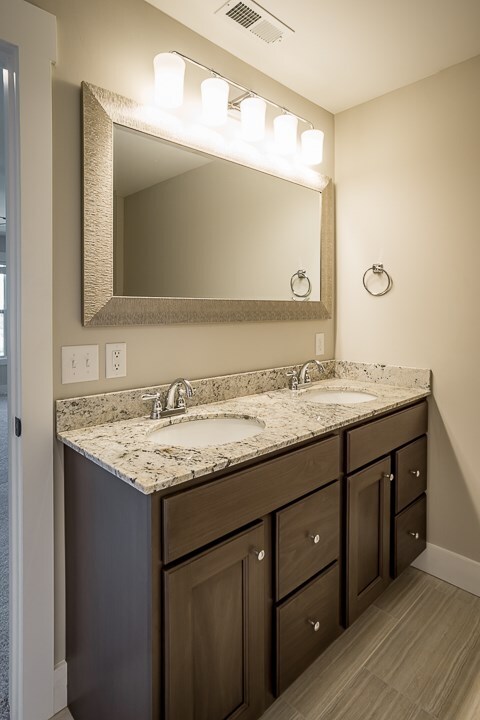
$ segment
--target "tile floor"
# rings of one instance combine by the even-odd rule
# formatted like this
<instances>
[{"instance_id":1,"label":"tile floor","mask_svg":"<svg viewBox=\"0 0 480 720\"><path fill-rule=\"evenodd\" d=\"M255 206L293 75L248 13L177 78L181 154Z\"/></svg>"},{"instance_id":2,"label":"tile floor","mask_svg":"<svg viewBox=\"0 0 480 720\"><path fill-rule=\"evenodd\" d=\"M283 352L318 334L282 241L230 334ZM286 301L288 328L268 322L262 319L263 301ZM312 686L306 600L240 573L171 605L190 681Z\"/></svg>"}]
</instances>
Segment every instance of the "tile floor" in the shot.
<instances>
[{"instance_id":1,"label":"tile floor","mask_svg":"<svg viewBox=\"0 0 480 720\"><path fill-rule=\"evenodd\" d=\"M309 669L270 707L260 720L480 720L480 598L410 567ZM73 720L68 711L62 711L53 720Z\"/></svg>"}]
</instances>

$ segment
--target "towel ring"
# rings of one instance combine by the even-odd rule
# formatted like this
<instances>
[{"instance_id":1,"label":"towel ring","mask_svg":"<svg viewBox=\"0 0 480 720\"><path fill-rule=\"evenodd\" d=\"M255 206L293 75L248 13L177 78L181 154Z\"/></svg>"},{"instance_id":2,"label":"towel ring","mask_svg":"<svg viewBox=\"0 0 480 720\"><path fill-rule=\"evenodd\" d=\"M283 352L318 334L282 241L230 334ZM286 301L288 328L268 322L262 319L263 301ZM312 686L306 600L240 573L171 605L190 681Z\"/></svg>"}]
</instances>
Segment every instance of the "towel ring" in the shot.
<instances>
[{"instance_id":1,"label":"towel ring","mask_svg":"<svg viewBox=\"0 0 480 720\"><path fill-rule=\"evenodd\" d=\"M384 269L383 264L373 264L372 267L368 268L365 272L363 276L363 283L364 287L369 294L373 296L383 296L389 292L393 285L393 281L391 277L388 272ZM367 286L366 282L366 278L369 272L372 272L377 275L384 274L387 280L387 285L384 290L376 293L372 292Z\"/></svg>"},{"instance_id":2,"label":"towel ring","mask_svg":"<svg viewBox=\"0 0 480 720\"><path fill-rule=\"evenodd\" d=\"M291 290L294 296L301 299L306 299L311 295L312 289L311 281L306 274L306 271L300 269L292 275L290 282ZM302 294L295 291L294 286L296 279L301 280L306 278L308 285L306 292Z\"/></svg>"}]
</instances>

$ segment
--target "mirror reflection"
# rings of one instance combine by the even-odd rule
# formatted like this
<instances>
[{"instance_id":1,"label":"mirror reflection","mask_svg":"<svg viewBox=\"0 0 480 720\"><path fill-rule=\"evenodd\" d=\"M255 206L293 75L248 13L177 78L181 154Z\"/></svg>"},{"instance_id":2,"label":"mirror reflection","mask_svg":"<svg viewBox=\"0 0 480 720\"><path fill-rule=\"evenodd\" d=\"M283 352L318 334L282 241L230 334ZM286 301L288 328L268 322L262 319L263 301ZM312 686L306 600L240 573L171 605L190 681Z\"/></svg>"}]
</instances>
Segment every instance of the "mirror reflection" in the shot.
<instances>
[{"instance_id":1,"label":"mirror reflection","mask_svg":"<svg viewBox=\"0 0 480 720\"><path fill-rule=\"evenodd\" d=\"M146 134L115 124L113 135L114 155L113 170L114 192L114 294L121 296L261 300L320 300L320 237L321 193L246 167L181 147Z\"/></svg>"}]
</instances>

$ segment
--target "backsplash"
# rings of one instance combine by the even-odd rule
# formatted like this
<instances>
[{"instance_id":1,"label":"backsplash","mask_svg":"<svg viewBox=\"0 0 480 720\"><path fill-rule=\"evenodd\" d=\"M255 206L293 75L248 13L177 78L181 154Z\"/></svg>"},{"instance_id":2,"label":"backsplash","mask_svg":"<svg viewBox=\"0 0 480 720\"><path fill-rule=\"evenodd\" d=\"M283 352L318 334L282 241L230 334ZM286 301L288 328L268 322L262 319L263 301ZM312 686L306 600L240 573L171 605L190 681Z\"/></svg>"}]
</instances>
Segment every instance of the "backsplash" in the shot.
<instances>
[{"instance_id":1,"label":"backsplash","mask_svg":"<svg viewBox=\"0 0 480 720\"><path fill-rule=\"evenodd\" d=\"M62 432L99 425L105 423L145 416L149 413L152 401L141 400L144 393L160 392L164 401L169 384L163 384L158 386L86 396L56 401L56 432ZM203 405L280 389L287 387L286 373L294 369L299 369L299 365L247 372L190 381L196 393L189 401L189 406ZM320 377L314 369L312 372L312 380L337 378L430 390L430 370L331 360L322 363L324 372Z\"/></svg>"}]
</instances>

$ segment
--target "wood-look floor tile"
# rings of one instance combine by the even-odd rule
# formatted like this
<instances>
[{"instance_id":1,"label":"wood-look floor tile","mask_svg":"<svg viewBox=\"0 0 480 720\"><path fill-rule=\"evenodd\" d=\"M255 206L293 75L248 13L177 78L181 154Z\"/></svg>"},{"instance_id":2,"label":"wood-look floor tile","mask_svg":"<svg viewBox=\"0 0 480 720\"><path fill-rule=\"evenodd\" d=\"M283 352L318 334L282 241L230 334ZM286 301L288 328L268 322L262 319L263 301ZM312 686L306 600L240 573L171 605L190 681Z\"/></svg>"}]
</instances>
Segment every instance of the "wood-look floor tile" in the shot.
<instances>
[{"instance_id":1,"label":"wood-look floor tile","mask_svg":"<svg viewBox=\"0 0 480 720\"><path fill-rule=\"evenodd\" d=\"M480 638L477 634L476 641L472 642L470 649L465 656L465 661L457 674L448 694L442 697L442 702L438 703L435 709L439 720L479 720L480 716Z\"/></svg>"},{"instance_id":2,"label":"wood-look floor tile","mask_svg":"<svg viewBox=\"0 0 480 720\"><path fill-rule=\"evenodd\" d=\"M410 567L396 579L380 597L374 602L375 606L399 619L408 611L426 589L439 586L440 581L432 576L414 568Z\"/></svg>"},{"instance_id":3,"label":"wood-look floor tile","mask_svg":"<svg viewBox=\"0 0 480 720\"><path fill-rule=\"evenodd\" d=\"M337 697L326 712L321 712L316 716L322 720L425 720L429 717L412 702L363 668Z\"/></svg>"},{"instance_id":4,"label":"wood-look floor tile","mask_svg":"<svg viewBox=\"0 0 480 720\"><path fill-rule=\"evenodd\" d=\"M456 588L442 588L428 588L383 642L366 664L366 668L389 685L431 714L436 716L454 690L467 659L480 641L480 600Z\"/></svg>"},{"instance_id":5,"label":"wood-look floor tile","mask_svg":"<svg viewBox=\"0 0 480 720\"><path fill-rule=\"evenodd\" d=\"M262 716L259 720L304 720L302 715L293 708L281 697L279 697Z\"/></svg>"},{"instance_id":6,"label":"wood-look floor tile","mask_svg":"<svg viewBox=\"0 0 480 720\"><path fill-rule=\"evenodd\" d=\"M395 626L397 621L377 608L371 607L314 662L292 686L286 690L283 696L287 702L308 720L320 718L319 709L326 710L338 694L357 673L384 638Z\"/></svg>"}]
</instances>

